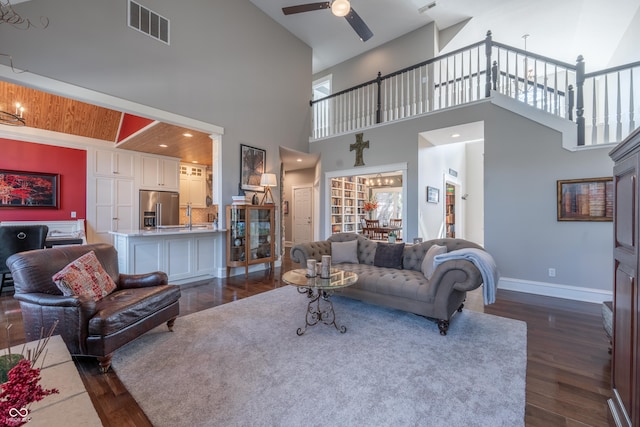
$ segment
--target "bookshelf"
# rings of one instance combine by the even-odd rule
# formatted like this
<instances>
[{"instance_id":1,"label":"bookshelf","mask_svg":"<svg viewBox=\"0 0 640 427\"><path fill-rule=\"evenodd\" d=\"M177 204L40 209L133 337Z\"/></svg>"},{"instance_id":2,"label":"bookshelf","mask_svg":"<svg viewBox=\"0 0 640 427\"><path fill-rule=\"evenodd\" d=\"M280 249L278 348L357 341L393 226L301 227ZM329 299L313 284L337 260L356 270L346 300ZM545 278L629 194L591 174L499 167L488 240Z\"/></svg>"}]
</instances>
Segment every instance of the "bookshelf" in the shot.
<instances>
[{"instance_id":1,"label":"bookshelf","mask_svg":"<svg viewBox=\"0 0 640 427\"><path fill-rule=\"evenodd\" d=\"M455 186L446 183L445 208L445 215L446 237L449 238L455 238Z\"/></svg>"},{"instance_id":2,"label":"bookshelf","mask_svg":"<svg viewBox=\"0 0 640 427\"><path fill-rule=\"evenodd\" d=\"M366 191L365 178L354 176L350 177L331 178L331 224L332 234L343 232L361 233L361 223L361 219L365 217L364 207L364 203L366 199Z\"/></svg>"}]
</instances>

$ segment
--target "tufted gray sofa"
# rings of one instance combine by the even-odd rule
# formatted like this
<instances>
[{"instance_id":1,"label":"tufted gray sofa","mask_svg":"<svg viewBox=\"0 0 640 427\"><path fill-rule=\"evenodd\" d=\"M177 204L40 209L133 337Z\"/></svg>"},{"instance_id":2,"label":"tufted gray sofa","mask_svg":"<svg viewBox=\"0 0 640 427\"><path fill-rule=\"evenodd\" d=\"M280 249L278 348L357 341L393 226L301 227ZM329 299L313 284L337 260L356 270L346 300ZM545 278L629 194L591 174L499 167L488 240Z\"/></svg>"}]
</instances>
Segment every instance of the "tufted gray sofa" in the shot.
<instances>
[{"instance_id":1,"label":"tufted gray sofa","mask_svg":"<svg viewBox=\"0 0 640 427\"><path fill-rule=\"evenodd\" d=\"M343 263L333 267L357 273L359 278L356 284L339 290L340 295L376 304L410 312L437 320L441 335L446 335L451 317L457 311L461 311L467 292L478 288L483 282L480 271L468 260L449 260L437 266L430 280L426 279L421 270L422 262L429 248L435 244L447 246L447 252L463 248L482 248L477 244L461 239L437 239L405 246L403 254L403 269L388 268L374 266L375 251L378 243L353 233L339 233L331 236L326 240L294 245L291 250L291 259L305 268L307 259L321 260L322 255L331 255L331 242L342 242L358 239L358 256L359 264Z\"/></svg>"}]
</instances>

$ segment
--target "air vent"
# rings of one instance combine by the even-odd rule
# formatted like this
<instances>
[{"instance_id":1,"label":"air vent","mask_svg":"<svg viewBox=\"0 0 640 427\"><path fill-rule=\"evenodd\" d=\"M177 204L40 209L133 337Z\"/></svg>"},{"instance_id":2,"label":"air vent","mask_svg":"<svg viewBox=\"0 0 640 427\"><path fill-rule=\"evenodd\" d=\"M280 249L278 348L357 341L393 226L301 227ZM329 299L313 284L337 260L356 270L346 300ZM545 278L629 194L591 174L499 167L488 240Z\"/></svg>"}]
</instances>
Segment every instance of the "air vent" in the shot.
<instances>
[{"instance_id":1,"label":"air vent","mask_svg":"<svg viewBox=\"0 0 640 427\"><path fill-rule=\"evenodd\" d=\"M137 30L169 45L169 20L133 1L129 0L128 17L128 26Z\"/></svg>"}]
</instances>

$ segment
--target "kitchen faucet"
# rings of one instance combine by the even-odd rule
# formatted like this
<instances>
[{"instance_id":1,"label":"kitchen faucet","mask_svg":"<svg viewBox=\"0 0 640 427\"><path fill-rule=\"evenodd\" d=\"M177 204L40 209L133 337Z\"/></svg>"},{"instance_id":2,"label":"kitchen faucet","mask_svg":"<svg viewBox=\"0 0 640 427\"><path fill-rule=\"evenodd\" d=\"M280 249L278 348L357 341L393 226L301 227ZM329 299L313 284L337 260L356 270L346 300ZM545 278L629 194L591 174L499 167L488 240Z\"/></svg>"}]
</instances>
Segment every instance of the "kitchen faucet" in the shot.
<instances>
[{"instance_id":1,"label":"kitchen faucet","mask_svg":"<svg viewBox=\"0 0 640 427\"><path fill-rule=\"evenodd\" d=\"M192 209L190 201L187 205L186 210L186 215L188 218L188 224L187 226L190 231L192 228Z\"/></svg>"}]
</instances>

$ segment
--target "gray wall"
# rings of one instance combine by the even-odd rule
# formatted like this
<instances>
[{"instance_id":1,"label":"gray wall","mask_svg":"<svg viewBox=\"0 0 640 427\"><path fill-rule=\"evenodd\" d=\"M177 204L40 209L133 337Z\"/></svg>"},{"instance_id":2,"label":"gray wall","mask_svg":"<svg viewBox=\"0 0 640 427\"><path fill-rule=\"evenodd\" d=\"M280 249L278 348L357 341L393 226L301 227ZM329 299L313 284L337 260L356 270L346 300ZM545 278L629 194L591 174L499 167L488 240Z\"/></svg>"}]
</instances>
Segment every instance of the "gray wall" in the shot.
<instances>
[{"instance_id":1,"label":"gray wall","mask_svg":"<svg viewBox=\"0 0 640 427\"><path fill-rule=\"evenodd\" d=\"M223 183L221 203L230 202L230 196L237 193L239 178L239 143L267 149L267 171L278 173L279 156L276 148L280 145L307 152L310 119L308 101L311 84L311 49L277 24L247 0L178 2L166 0L147 0L142 4L171 21L171 42L169 46L127 27L127 1L75 0L33 0L14 7L24 16L36 20L41 16L48 16L51 25L45 29L18 30L6 24L0 26L1 53L12 55L15 66L33 73L194 119L224 127L225 131L222 141L222 163ZM6 66L9 61L1 59Z\"/></svg>"},{"instance_id":2,"label":"gray wall","mask_svg":"<svg viewBox=\"0 0 640 427\"><path fill-rule=\"evenodd\" d=\"M437 45L438 33L435 23L431 23L349 60L316 73L312 76L314 80L332 74L332 89L334 93L376 78L379 71L384 75L406 67L411 66L438 55Z\"/></svg>"},{"instance_id":3,"label":"gray wall","mask_svg":"<svg viewBox=\"0 0 640 427\"><path fill-rule=\"evenodd\" d=\"M571 152L561 148L561 134L500 108L493 108L488 112L485 124L485 244L499 260L502 274L507 277L612 291L612 242L613 231L611 222L557 222L556 180L612 176L613 163L608 156L609 147ZM548 277L549 267L557 268L556 278Z\"/></svg>"},{"instance_id":4,"label":"gray wall","mask_svg":"<svg viewBox=\"0 0 640 427\"><path fill-rule=\"evenodd\" d=\"M556 222L556 179L566 179L611 176L613 164L607 154L607 148L570 152L562 148L562 134L495 105L488 100L476 104L426 116L364 130L364 140L370 140L370 148L363 153L366 167L406 161L408 165L407 176L407 236L417 236L419 226L418 205L424 196L423 189L418 183L418 169L424 166L418 163L418 134L424 131L484 120L485 137L484 151L484 244L495 258L503 277L532 282L543 282L611 291L612 287L612 222ZM350 134L313 142L310 151L321 153L323 173L353 168L354 153L349 151L349 144L355 142L354 134ZM547 277L548 267L556 268L557 276L552 278ZM322 187L320 193L322 207L327 205ZM327 212L321 212L322 223ZM323 178L320 186L326 185Z\"/></svg>"}]
</instances>

